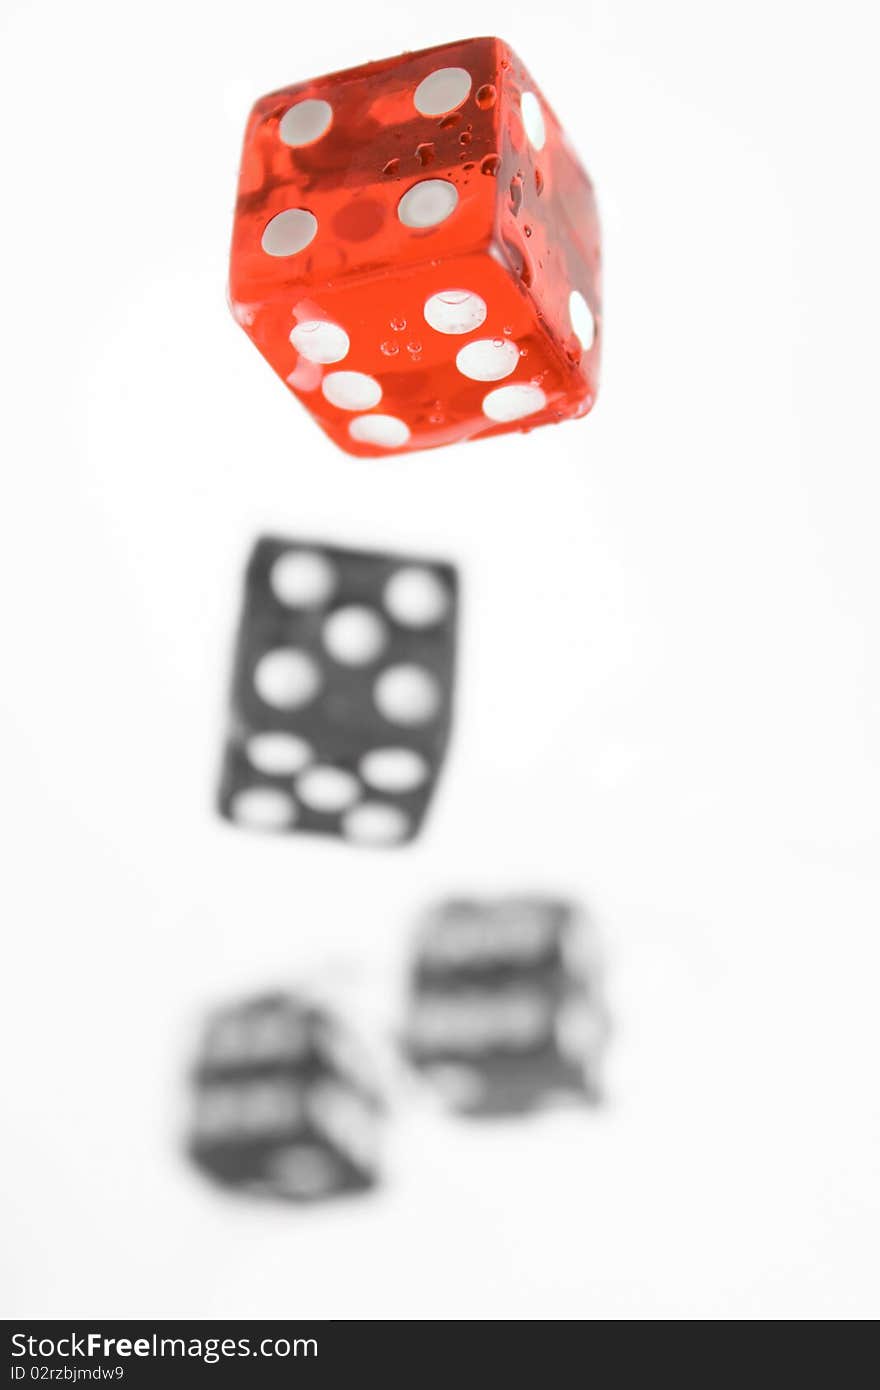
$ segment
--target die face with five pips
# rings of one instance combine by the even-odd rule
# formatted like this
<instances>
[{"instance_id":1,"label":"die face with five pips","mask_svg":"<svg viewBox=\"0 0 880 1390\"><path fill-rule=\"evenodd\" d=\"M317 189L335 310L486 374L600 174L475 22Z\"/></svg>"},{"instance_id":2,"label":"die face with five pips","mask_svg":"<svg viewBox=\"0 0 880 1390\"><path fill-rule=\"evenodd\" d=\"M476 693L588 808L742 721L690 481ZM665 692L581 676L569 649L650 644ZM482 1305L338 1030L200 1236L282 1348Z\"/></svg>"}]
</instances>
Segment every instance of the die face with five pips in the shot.
<instances>
[{"instance_id":1,"label":"die face with five pips","mask_svg":"<svg viewBox=\"0 0 880 1390\"><path fill-rule=\"evenodd\" d=\"M593 189L549 105L517 56L497 38L478 38L373 63L272 93L256 103L247 126L232 244L230 294L234 315L269 362L335 443L349 452L365 456L422 449L581 416L592 407L598 385L599 234Z\"/></svg>"},{"instance_id":2,"label":"die face with five pips","mask_svg":"<svg viewBox=\"0 0 880 1390\"><path fill-rule=\"evenodd\" d=\"M246 571L244 604L234 663L230 720L219 795L220 814L240 826L267 831L303 831L336 835L352 843L381 847L404 843L416 835L429 805L443 759L451 724L457 599L456 573L450 565L420 558L345 549L312 542L264 538L256 544Z\"/></svg>"}]
</instances>

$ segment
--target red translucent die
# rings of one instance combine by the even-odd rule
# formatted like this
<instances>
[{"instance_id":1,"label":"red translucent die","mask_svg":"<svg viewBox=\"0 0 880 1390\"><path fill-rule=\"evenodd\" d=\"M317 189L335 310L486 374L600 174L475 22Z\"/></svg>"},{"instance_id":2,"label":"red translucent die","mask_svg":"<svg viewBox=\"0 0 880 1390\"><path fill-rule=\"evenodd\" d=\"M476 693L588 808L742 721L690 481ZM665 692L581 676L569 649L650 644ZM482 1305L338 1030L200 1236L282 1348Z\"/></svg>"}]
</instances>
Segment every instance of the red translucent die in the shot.
<instances>
[{"instance_id":1,"label":"red translucent die","mask_svg":"<svg viewBox=\"0 0 880 1390\"><path fill-rule=\"evenodd\" d=\"M231 254L230 296L234 314L266 359L332 439L351 454L371 455L422 449L581 416L592 407L598 382L599 232L593 189L545 98L515 54L498 38L480 38L399 56L284 89L258 100L247 125Z\"/></svg>"}]
</instances>

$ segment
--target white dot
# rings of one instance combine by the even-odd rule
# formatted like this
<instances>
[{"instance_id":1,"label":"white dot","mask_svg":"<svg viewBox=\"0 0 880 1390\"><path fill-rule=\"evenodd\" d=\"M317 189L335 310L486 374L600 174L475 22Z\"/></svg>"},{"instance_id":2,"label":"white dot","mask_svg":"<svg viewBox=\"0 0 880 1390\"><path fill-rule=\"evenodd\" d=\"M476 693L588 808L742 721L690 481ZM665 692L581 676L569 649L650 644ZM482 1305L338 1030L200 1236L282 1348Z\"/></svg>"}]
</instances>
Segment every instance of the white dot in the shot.
<instances>
[{"instance_id":1,"label":"white dot","mask_svg":"<svg viewBox=\"0 0 880 1390\"><path fill-rule=\"evenodd\" d=\"M384 845L396 843L403 839L408 832L410 825L409 817L398 807L377 802L366 802L348 812L343 821L343 829L346 836L353 841L367 845Z\"/></svg>"},{"instance_id":2,"label":"white dot","mask_svg":"<svg viewBox=\"0 0 880 1390\"><path fill-rule=\"evenodd\" d=\"M377 679L374 689L375 702L381 714L389 721L405 725L417 725L427 722L435 716L440 706L441 696L436 677L423 667L412 664L402 664L387 668Z\"/></svg>"},{"instance_id":3,"label":"white dot","mask_svg":"<svg viewBox=\"0 0 880 1390\"><path fill-rule=\"evenodd\" d=\"M428 765L420 753L404 747L388 747L373 750L363 757L360 764L360 772L365 781L378 791L388 793L403 793L411 791L423 784L428 775Z\"/></svg>"},{"instance_id":4,"label":"white dot","mask_svg":"<svg viewBox=\"0 0 880 1390\"><path fill-rule=\"evenodd\" d=\"M302 773L297 782L296 789L301 802L315 811L330 814L339 812L351 806L360 794L360 786L356 777L346 770L329 765L317 765Z\"/></svg>"},{"instance_id":5,"label":"white dot","mask_svg":"<svg viewBox=\"0 0 880 1390\"><path fill-rule=\"evenodd\" d=\"M497 422L510 422L528 416L543 408L546 404L546 396L541 388L528 384L514 384L489 392L483 401L482 408L485 415L490 419Z\"/></svg>"},{"instance_id":6,"label":"white dot","mask_svg":"<svg viewBox=\"0 0 880 1390\"><path fill-rule=\"evenodd\" d=\"M285 1111L290 1112L292 1098L289 1093L285 1094L277 1085L271 1082L261 1083L250 1082L243 1090L241 1098L241 1122L244 1129L253 1133L287 1128Z\"/></svg>"},{"instance_id":7,"label":"white dot","mask_svg":"<svg viewBox=\"0 0 880 1390\"><path fill-rule=\"evenodd\" d=\"M469 94L472 83L470 74L464 69L456 67L448 67L436 70L420 82L415 91L413 99L416 108L420 114L427 116L441 115L454 109L462 104Z\"/></svg>"},{"instance_id":8,"label":"white dot","mask_svg":"<svg viewBox=\"0 0 880 1390\"><path fill-rule=\"evenodd\" d=\"M240 1129L240 1095L238 1087L213 1082L198 1096L195 1123L198 1133L203 1136L236 1135Z\"/></svg>"},{"instance_id":9,"label":"white dot","mask_svg":"<svg viewBox=\"0 0 880 1390\"><path fill-rule=\"evenodd\" d=\"M467 290L453 289L440 292L428 298L424 306L424 316L428 324L437 331L446 334L455 335L466 334L481 326L487 315L487 305L481 297Z\"/></svg>"},{"instance_id":10,"label":"white dot","mask_svg":"<svg viewBox=\"0 0 880 1390\"><path fill-rule=\"evenodd\" d=\"M360 605L351 605L337 610L328 617L323 627L323 640L328 651L338 662L349 665L365 665L374 660L384 648L387 642L387 633L385 625L379 616L370 608Z\"/></svg>"},{"instance_id":11,"label":"white dot","mask_svg":"<svg viewBox=\"0 0 880 1390\"><path fill-rule=\"evenodd\" d=\"M285 1009L272 1006L263 1006L250 1018L248 1026L246 1054L252 1057L273 1058L289 1055L303 1055L309 1048L309 1038L304 1019L289 1013Z\"/></svg>"},{"instance_id":12,"label":"white dot","mask_svg":"<svg viewBox=\"0 0 880 1390\"><path fill-rule=\"evenodd\" d=\"M310 144L320 138L327 130L332 122L333 112L329 103L320 99L309 99L300 102L289 108L280 121L279 134L282 141L293 148Z\"/></svg>"},{"instance_id":13,"label":"white dot","mask_svg":"<svg viewBox=\"0 0 880 1390\"><path fill-rule=\"evenodd\" d=\"M312 758L312 750L307 742L295 735L281 731L268 731L254 734L247 741L245 751L249 763L257 770L269 776L291 776L300 771Z\"/></svg>"},{"instance_id":14,"label":"white dot","mask_svg":"<svg viewBox=\"0 0 880 1390\"><path fill-rule=\"evenodd\" d=\"M307 653L294 648L279 648L266 653L258 662L254 674L254 685L258 694L266 703L278 708L291 709L306 704L314 698L321 686L321 674L314 660Z\"/></svg>"},{"instance_id":15,"label":"white dot","mask_svg":"<svg viewBox=\"0 0 880 1390\"><path fill-rule=\"evenodd\" d=\"M564 1057L574 1063L587 1062L594 1058L603 1040L604 1026L600 1011L592 1006L584 996L570 998L555 1015L554 1032L558 1048Z\"/></svg>"},{"instance_id":16,"label":"white dot","mask_svg":"<svg viewBox=\"0 0 880 1390\"><path fill-rule=\"evenodd\" d=\"M318 229L318 222L312 213L303 209L289 209L278 214L270 220L264 229L261 241L262 248L267 254L278 257L285 257L293 255L305 249L315 237Z\"/></svg>"},{"instance_id":17,"label":"white dot","mask_svg":"<svg viewBox=\"0 0 880 1390\"><path fill-rule=\"evenodd\" d=\"M285 1149L273 1156L267 1174L270 1183L279 1194L295 1199L307 1200L322 1196L331 1190L334 1184L334 1173L329 1156L315 1145L300 1143Z\"/></svg>"},{"instance_id":18,"label":"white dot","mask_svg":"<svg viewBox=\"0 0 880 1390\"><path fill-rule=\"evenodd\" d=\"M336 578L333 566L323 555L312 551L290 551L282 554L273 564L270 575L270 585L277 599L288 607L313 607L325 602L335 587Z\"/></svg>"},{"instance_id":19,"label":"white dot","mask_svg":"<svg viewBox=\"0 0 880 1390\"><path fill-rule=\"evenodd\" d=\"M423 1069L425 1076L434 1084L445 1100L455 1108L466 1110L476 1107L485 1100L487 1087L485 1081L475 1069L462 1065L451 1063L437 1063Z\"/></svg>"},{"instance_id":20,"label":"white dot","mask_svg":"<svg viewBox=\"0 0 880 1390\"><path fill-rule=\"evenodd\" d=\"M257 830L282 830L292 825L296 818L296 807L291 797L279 789L270 787L253 787L241 790L233 797L230 807L230 814L237 824Z\"/></svg>"},{"instance_id":21,"label":"white dot","mask_svg":"<svg viewBox=\"0 0 880 1390\"><path fill-rule=\"evenodd\" d=\"M528 139L536 150L541 150L545 144L546 134L544 119L540 103L535 95L531 92L525 92L521 98L521 111L523 122Z\"/></svg>"},{"instance_id":22,"label":"white dot","mask_svg":"<svg viewBox=\"0 0 880 1390\"><path fill-rule=\"evenodd\" d=\"M310 362L320 364L331 364L340 361L348 354L351 340L345 330L336 324L320 320L311 320L297 324L289 335L290 342L302 356Z\"/></svg>"},{"instance_id":23,"label":"white dot","mask_svg":"<svg viewBox=\"0 0 880 1390\"><path fill-rule=\"evenodd\" d=\"M583 295L577 290L573 290L569 297L569 315L572 326L585 351L590 349L593 343L595 335L595 324L593 315Z\"/></svg>"},{"instance_id":24,"label":"white dot","mask_svg":"<svg viewBox=\"0 0 880 1390\"><path fill-rule=\"evenodd\" d=\"M358 442L388 448L397 448L407 443L410 437L410 430L403 420L389 415L378 414L359 417L349 423L349 435Z\"/></svg>"},{"instance_id":25,"label":"white dot","mask_svg":"<svg viewBox=\"0 0 880 1390\"><path fill-rule=\"evenodd\" d=\"M495 339L482 339L471 342L460 349L456 357L456 366L463 375L475 381L498 381L510 375L515 369L519 360L519 351L516 345L509 340Z\"/></svg>"},{"instance_id":26,"label":"white dot","mask_svg":"<svg viewBox=\"0 0 880 1390\"><path fill-rule=\"evenodd\" d=\"M416 184L405 193L398 204L397 212L399 219L404 225L414 228L428 228L439 224L449 217L457 205L459 196L456 187L450 181L439 179L428 179Z\"/></svg>"},{"instance_id":27,"label":"white dot","mask_svg":"<svg viewBox=\"0 0 880 1390\"><path fill-rule=\"evenodd\" d=\"M387 582L383 597L384 605L392 617L406 626L422 628L433 625L442 619L449 606L449 592L435 573L428 569L415 566L406 566L396 571Z\"/></svg>"},{"instance_id":28,"label":"white dot","mask_svg":"<svg viewBox=\"0 0 880 1390\"><path fill-rule=\"evenodd\" d=\"M210 1058L220 1060L231 1060L239 1058L246 1054L248 1046L248 1039L244 1019L235 1015L226 1015L215 1019L210 1025L207 1043L207 1050Z\"/></svg>"},{"instance_id":29,"label":"white dot","mask_svg":"<svg viewBox=\"0 0 880 1390\"><path fill-rule=\"evenodd\" d=\"M355 411L368 410L381 400L382 390L378 382L372 377L364 373L345 371L329 373L322 383L322 393L331 404L341 409Z\"/></svg>"}]
</instances>

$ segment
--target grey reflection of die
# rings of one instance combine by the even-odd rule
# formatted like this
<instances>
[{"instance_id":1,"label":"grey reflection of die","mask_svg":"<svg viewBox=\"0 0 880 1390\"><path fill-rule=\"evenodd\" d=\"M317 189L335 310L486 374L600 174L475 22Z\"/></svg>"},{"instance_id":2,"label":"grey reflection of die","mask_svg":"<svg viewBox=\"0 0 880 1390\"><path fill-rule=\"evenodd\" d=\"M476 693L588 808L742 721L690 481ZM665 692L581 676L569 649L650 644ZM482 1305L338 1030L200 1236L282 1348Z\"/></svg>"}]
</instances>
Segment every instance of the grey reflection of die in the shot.
<instances>
[{"instance_id":1,"label":"grey reflection of die","mask_svg":"<svg viewBox=\"0 0 880 1390\"><path fill-rule=\"evenodd\" d=\"M362 1052L345 1028L324 1010L291 995L273 993L219 1009L206 1022L192 1076L192 1111L188 1142L189 1155L199 1168L222 1184L300 1201L371 1187L377 1181L383 1107L372 1077L364 1065Z\"/></svg>"},{"instance_id":2,"label":"grey reflection of die","mask_svg":"<svg viewBox=\"0 0 880 1390\"><path fill-rule=\"evenodd\" d=\"M267 831L304 831L338 835L353 843L386 847L413 839L424 819L444 756L451 723L457 599L457 575L450 565L422 558L342 549L313 542L263 538L256 543L246 571L244 603L235 654L230 720L219 795L220 814L241 827Z\"/></svg>"},{"instance_id":3,"label":"grey reflection of die","mask_svg":"<svg viewBox=\"0 0 880 1390\"><path fill-rule=\"evenodd\" d=\"M410 972L403 1046L410 1061L437 1086L454 1109L471 1114L517 1113L539 1107L563 1095L590 1100L598 1097L598 1068L607 1032L607 1017L602 995L599 963L591 930L580 912L566 902L534 895L483 901L467 899L445 901L429 913L419 932Z\"/></svg>"}]
</instances>

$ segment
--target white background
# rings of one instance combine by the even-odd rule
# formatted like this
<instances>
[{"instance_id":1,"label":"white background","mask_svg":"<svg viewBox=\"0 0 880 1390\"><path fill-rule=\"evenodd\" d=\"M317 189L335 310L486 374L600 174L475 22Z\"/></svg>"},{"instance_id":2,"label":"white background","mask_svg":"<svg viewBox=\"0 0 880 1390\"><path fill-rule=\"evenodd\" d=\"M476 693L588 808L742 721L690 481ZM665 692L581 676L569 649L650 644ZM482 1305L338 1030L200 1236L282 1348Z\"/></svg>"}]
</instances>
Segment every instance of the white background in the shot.
<instances>
[{"instance_id":1,"label":"white background","mask_svg":"<svg viewBox=\"0 0 880 1390\"><path fill-rule=\"evenodd\" d=\"M874 1317L879 1226L877 1073L880 897L878 581L876 19L866 3L486 3L155 1L150 5L7 1L1 27L3 297L2 738L7 1114L2 1187L6 1315L701 1319ZM374 463L336 453L229 318L223 288L241 133L251 100L277 86L390 53L494 31L517 47L564 121L598 184L606 245L605 379L596 412L577 424ZM375 1025L387 1028L412 915L436 893L522 888L571 890L591 905L606 945L615 1028L604 1110L485 1128L449 1123L413 1095L400 1097L383 1194L304 1214L215 1195L178 1160L179 1093L192 1024L204 1003L278 980L330 975ZM264 529L445 554L462 564L466 589L458 727L427 835L403 853L355 852L335 842L239 835L212 818L229 652L245 553Z\"/></svg>"}]
</instances>

